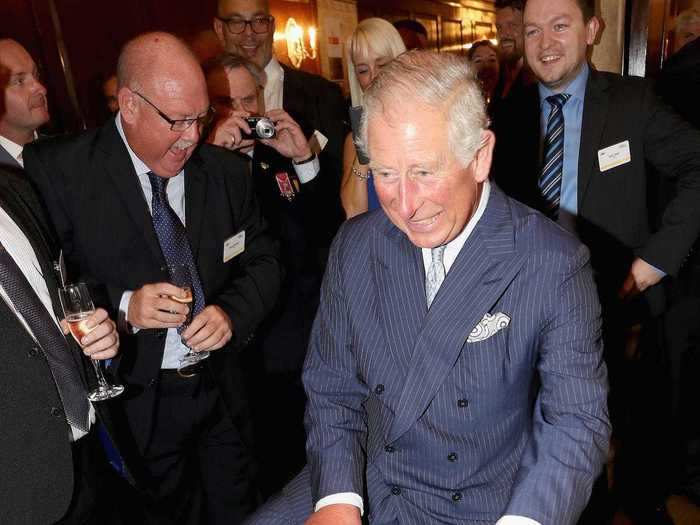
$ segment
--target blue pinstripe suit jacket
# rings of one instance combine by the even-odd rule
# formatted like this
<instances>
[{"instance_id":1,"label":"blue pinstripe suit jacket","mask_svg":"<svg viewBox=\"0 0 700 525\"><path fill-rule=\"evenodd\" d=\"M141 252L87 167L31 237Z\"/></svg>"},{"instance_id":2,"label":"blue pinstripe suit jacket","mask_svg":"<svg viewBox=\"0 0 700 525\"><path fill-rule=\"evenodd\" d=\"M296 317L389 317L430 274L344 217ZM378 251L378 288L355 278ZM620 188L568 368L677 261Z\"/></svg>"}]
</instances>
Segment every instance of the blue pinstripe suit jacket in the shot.
<instances>
[{"instance_id":1,"label":"blue pinstripe suit jacket","mask_svg":"<svg viewBox=\"0 0 700 525\"><path fill-rule=\"evenodd\" d=\"M504 514L525 515L545 525L574 523L584 506L605 459L610 431L606 407L607 377L602 357L600 310L585 247L542 215L509 198L493 185L487 208L446 277L429 311L426 306L423 265L420 250L378 210L345 224L334 241L304 372L304 381L309 400L307 409L308 451L313 501L334 493L353 492L363 495L370 523L433 524L493 523ZM471 331L488 312L508 314L511 324L484 341L466 342Z\"/></svg>"}]
</instances>

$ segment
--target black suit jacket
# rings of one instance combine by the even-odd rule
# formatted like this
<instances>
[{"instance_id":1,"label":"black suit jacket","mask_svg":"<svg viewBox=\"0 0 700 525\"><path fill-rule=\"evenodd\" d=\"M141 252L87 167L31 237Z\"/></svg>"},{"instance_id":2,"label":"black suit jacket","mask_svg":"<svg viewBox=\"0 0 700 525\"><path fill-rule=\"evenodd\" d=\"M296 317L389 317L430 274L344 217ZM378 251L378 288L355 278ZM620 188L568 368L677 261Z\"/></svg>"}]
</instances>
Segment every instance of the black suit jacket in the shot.
<instances>
[{"instance_id":1,"label":"black suit jacket","mask_svg":"<svg viewBox=\"0 0 700 525\"><path fill-rule=\"evenodd\" d=\"M126 148L117 131L114 120L100 128L77 136L33 144L25 149L25 168L43 194L68 261L97 288L102 288L104 304L115 316L124 290L137 290L145 284L164 281L168 278L161 269L165 264L145 199ZM269 237L250 183L245 162L234 154L210 145L201 145L185 165L185 184L187 233L199 271L207 303L219 305L230 317L234 326L234 337L226 347L213 353L208 361L234 420L238 424L244 407L240 400L236 348L246 345L258 324L273 305L279 288L280 274L275 243ZM151 432L156 393L166 334L166 330L140 330L137 335L123 335L119 370L127 386L122 402L137 449L143 451ZM245 230L245 251L228 262L223 261L223 241Z\"/></svg>"},{"instance_id":2,"label":"black suit jacket","mask_svg":"<svg viewBox=\"0 0 700 525\"><path fill-rule=\"evenodd\" d=\"M325 228L327 220L323 213L325 196L321 172L310 182L302 184L290 159L282 156L273 149L256 142L252 162L252 177L257 197L269 226L270 234L280 243L280 257L285 270L281 291L273 311L264 321L257 333L264 355L265 367L268 371L283 372L298 372L303 364L311 328L318 304L321 280L323 275L328 246ZM281 192L275 176L279 173L286 173L294 187L294 194L288 199Z\"/></svg>"},{"instance_id":3,"label":"black suit jacket","mask_svg":"<svg viewBox=\"0 0 700 525\"><path fill-rule=\"evenodd\" d=\"M578 165L578 235L590 249L601 293L615 295L636 255L670 275L677 273L700 229L700 134L660 101L644 79L591 71L586 88ZM537 84L503 104L495 118L496 147L493 171L496 181L508 194L535 208L544 209L537 184L541 166L540 112ZM664 177L677 180L678 194L664 209L656 228L653 207L655 182L646 168L649 163ZM631 162L600 172L597 151L626 140L630 142ZM662 307L654 289L647 294L653 314Z\"/></svg>"},{"instance_id":4,"label":"black suit jacket","mask_svg":"<svg viewBox=\"0 0 700 525\"><path fill-rule=\"evenodd\" d=\"M53 523L64 515L71 501L73 489L73 464L69 433L60 398L47 361L43 353L6 303L0 299L0 358L2 362L3 378L0 382L0 418L2 425L0 436L0 497L2 512L1 521L7 523ZM26 180L0 168L0 206L17 224L31 243L38 260L55 308L59 303L52 261L56 259L55 244L36 195ZM78 356L83 355L71 339L67 339L71 350ZM99 414L104 417L103 406L96 405ZM87 368L83 368L83 379L87 382ZM56 314L62 317L59 306Z\"/></svg>"},{"instance_id":5,"label":"black suit jacket","mask_svg":"<svg viewBox=\"0 0 700 525\"><path fill-rule=\"evenodd\" d=\"M297 121L308 138L315 129L324 134L329 141L319 157L321 168L317 191L323 195L317 212L325 218L317 226L318 233L323 236L327 249L345 215L340 202L340 185L342 174L342 156L344 140L349 128L347 120L347 105L339 86L319 76L282 65L284 71L283 94L283 108Z\"/></svg>"}]
</instances>

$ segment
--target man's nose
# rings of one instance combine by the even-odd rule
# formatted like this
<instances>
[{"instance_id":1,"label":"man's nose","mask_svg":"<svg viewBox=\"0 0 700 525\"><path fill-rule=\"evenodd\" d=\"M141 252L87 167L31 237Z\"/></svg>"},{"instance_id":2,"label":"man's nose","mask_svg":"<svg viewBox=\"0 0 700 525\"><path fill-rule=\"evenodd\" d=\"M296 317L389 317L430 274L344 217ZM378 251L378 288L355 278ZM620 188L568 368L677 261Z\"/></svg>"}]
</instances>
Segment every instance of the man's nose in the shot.
<instances>
[{"instance_id":1,"label":"man's nose","mask_svg":"<svg viewBox=\"0 0 700 525\"><path fill-rule=\"evenodd\" d=\"M408 175L401 178L398 187L399 194L398 197L398 210L402 218L407 219L411 218L414 215L417 208L418 196L417 185Z\"/></svg>"}]
</instances>

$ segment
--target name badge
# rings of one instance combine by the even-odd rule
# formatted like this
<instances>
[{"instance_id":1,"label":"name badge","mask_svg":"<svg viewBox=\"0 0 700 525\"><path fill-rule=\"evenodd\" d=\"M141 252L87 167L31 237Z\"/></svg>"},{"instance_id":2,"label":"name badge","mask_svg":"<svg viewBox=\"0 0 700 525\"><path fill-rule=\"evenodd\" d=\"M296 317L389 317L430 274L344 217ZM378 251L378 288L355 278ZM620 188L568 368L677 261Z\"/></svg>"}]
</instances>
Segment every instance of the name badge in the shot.
<instances>
[{"instance_id":1,"label":"name badge","mask_svg":"<svg viewBox=\"0 0 700 525\"><path fill-rule=\"evenodd\" d=\"M598 151L599 168L601 172L604 172L611 169L630 162L631 160L631 156L629 140L627 140Z\"/></svg>"},{"instance_id":2,"label":"name badge","mask_svg":"<svg viewBox=\"0 0 700 525\"><path fill-rule=\"evenodd\" d=\"M225 263L232 259L241 253L245 250L245 230L244 230L224 241L223 256L223 262Z\"/></svg>"}]
</instances>

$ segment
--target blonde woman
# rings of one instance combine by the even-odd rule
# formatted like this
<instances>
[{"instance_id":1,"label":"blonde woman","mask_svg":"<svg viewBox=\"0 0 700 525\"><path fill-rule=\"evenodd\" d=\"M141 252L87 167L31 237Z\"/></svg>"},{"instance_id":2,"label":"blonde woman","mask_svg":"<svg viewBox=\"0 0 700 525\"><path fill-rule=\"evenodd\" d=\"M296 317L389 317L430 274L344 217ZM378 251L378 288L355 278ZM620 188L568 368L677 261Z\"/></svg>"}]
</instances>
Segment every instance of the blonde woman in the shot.
<instances>
[{"instance_id":1,"label":"blonde woman","mask_svg":"<svg viewBox=\"0 0 700 525\"><path fill-rule=\"evenodd\" d=\"M405 46L398 32L391 23L379 18L368 18L359 23L349 41L348 50L348 73L353 111L357 112L362 105L362 93L373 80L381 68L406 50ZM347 219L354 216L379 207L372 181L369 176L367 165L358 157L351 133L345 138L343 157L343 176L341 184L341 200Z\"/></svg>"}]
</instances>

